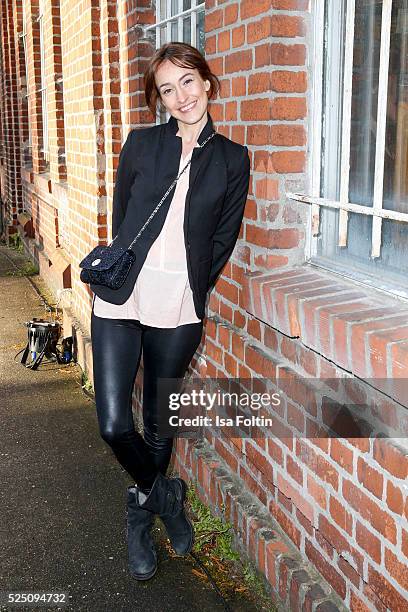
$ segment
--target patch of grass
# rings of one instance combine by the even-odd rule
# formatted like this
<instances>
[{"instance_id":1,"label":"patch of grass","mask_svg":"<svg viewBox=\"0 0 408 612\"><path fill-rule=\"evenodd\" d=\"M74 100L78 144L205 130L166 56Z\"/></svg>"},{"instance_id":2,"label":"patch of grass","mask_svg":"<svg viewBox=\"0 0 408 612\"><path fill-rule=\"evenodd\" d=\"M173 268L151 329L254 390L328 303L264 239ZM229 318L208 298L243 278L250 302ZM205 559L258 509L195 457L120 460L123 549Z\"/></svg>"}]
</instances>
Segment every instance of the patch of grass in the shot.
<instances>
[{"instance_id":1,"label":"patch of grass","mask_svg":"<svg viewBox=\"0 0 408 612\"><path fill-rule=\"evenodd\" d=\"M81 386L84 391L89 394L93 395L94 392L91 380L90 380L85 372L82 372L81 381Z\"/></svg>"},{"instance_id":2,"label":"patch of grass","mask_svg":"<svg viewBox=\"0 0 408 612\"><path fill-rule=\"evenodd\" d=\"M261 599L265 596L265 588L263 583L259 576L256 573L249 563L246 563L243 570L244 578L246 584L250 589L253 594L257 597Z\"/></svg>"},{"instance_id":3,"label":"patch of grass","mask_svg":"<svg viewBox=\"0 0 408 612\"><path fill-rule=\"evenodd\" d=\"M22 253L24 251L24 247L19 233L17 232L9 236L9 244L10 248Z\"/></svg>"},{"instance_id":4,"label":"patch of grass","mask_svg":"<svg viewBox=\"0 0 408 612\"><path fill-rule=\"evenodd\" d=\"M30 261L28 261L24 263L22 267L17 270L7 271L6 274L10 276L20 277L25 276L31 276L39 274L39 270L38 266Z\"/></svg>"},{"instance_id":5,"label":"patch of grass","mask_svg":"<svg viewBox=\"0 0 408 612\"><path fill-rule=\"evenodd\" d=\"M232 531L233 525L227 522L223 522L220 518L214 517L211 513L210 509L202 503L198 496L194 487L190 485L188 492L188 501L193 512L196 518L195 527L195 546L194 548L197 552L202 551L205 545L210 544L213 546L214 554L222 560L235 560L239 559L239 554L233 551L231 545L233 536Z\"/></svg>"},{"instance_id":6,"label":"patch of grass","mask_svg":"<svg viewBox=\"0 0 408 612\"><path fill-rule=\"evenodd\" d=\"M240 605L239 609L244 609L243 605L247 605L249 610L263 612L276 612L276 608L265 588L264 583L254 570L249 563L243 563L240 554L233 549L233 525L213 515L208 507L202 503L198 496L196 487L190 482L187 497L187 501L194 524L195 540L193 551L200 554L200 560L213 577L224 597L231 602ZM193 569L193 573L207 581L206 575L199 570ZM226 507L222 506L220 510L224 513Z\"/></svg>"}]
</instances>

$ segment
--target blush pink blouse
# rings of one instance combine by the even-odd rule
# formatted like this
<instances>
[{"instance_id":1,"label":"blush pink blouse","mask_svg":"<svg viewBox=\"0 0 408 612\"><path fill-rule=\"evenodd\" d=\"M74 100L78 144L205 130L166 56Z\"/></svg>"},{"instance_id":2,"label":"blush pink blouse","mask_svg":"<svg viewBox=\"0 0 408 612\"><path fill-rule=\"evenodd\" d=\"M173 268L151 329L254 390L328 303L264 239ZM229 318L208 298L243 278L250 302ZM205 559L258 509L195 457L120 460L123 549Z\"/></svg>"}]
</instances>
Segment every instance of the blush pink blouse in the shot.
<instances>
[{"instance_id":1,"label":"blush pink blouse","mask_svg":"<svg viewBox=\"0 0 408 612\"><path fill-rule=\"evenodd\" d=\"M172 328L184 324L200 322L196 315L193 300L193 296L188 277L185 245L183 227L186 194L189 186L190 164L177 181L166 219L159 235L152 245L136 281L132 292L128 299L121 305L116 305L105 301L95 295L93 307L95 316L106 318L118 318L135 319L146 325L163 328ZM189 160L194 149L184 158L180 155L179 174Z\"/></svg>"}]
</instances>

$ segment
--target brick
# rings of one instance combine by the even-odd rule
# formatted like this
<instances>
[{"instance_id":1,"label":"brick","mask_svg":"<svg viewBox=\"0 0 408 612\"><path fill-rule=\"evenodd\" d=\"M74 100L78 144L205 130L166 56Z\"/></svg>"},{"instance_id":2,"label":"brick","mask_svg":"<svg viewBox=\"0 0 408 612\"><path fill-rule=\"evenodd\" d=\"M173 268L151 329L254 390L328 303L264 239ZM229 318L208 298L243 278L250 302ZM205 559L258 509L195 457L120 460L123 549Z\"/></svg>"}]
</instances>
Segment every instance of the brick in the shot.
<instances>
[{"instance_id":1,"label":"brick","mask_svg":"<svg viewBox=\"0 0 408 612\"><path fill-rule=\"evenodd\" d=\"M245 96L246 92L246 77L244 76L239 76L237 77L232 77L232 79L228 82L231 82L231 93L233 97ZM256 144L254 143L250 143L248 139L248 144Z\"/></svg>"},{"instance_id":2,"label":"brick","mask_svg":"<svg viewBox=\"0 0 408 612\"><path fill-rule=\"evenodd\" d=\"M337 571L330 562L326 561L323 556L313 545L310 540L306 539L305 542L305 555L309 558L319 571L339 595L344 599L346 594L346 584L344 578Z\"/></svg>"},{"instance_id":3,"label":"brick","mask_svg":"<svg viewBox=\"0 0 408 612\"><path fill-rule=\"evenodd\" d=\"M366 349L368 352L368 339L374 335L376 330L380 330L394 327L403 324L406 320L406 314L405 316L384 318L380 320L363 323L354 324L350 326L351 354L353 370L363 376L367 375L370 371L370 358L366 362Z\"/></svg>"},{"instance_id":4,"label":"brick","mask_svg":"<svg viewBox=\"0 0 408 612\"><path fill-rule=\"evenodd\" d=\"M289 518L285 512L272 500L269 503L269 510L273 515L276 519L286 534L295 544L299 549L300 545L300 531L294 523L292 518Z\"/></svg>"},{"instance_id":5,"label":"brick","mask_svg":"<svg viewBox=\"0 0 408 612\"><path fill-rule=\"evenodd\" d=\"M283 465L283 452L281 446L280 446L273 440L269 438L267 441L268 451L268 455L272 458L274 462L280 465Z\"/></svg>"},{"instance_id":6,"label":"brick","mask_svg":"<svg viewBox=\"0 0 408 612\"><path fill-rule=\"evenodd\" d=\"M404 480L408 478L408 458L406 452L405 452L394 445L392 441L388 438L376 438L374 441L374 458L377 463L388 472L397 478Z\"/></svg>"},{"instance_id":7,"label":"brick","mask_svg":"<svg viewBox=\"0 0 408 612\"><path fill-rule=\"evenodd\" d=\"M314 518L314 510L312 504L305 498L304 494L300 489L300 491L294 486L290 483L289 479L288 479L278 472L277 485L280 490L289 498L293 501L294 505L307 517L309 521L313 524Z\"/></svg>"},{"instance_id":8,"label":"brick","mask_svg":"<svg viewBox=\"0 0 408 612\"><path fill-rule=\"evenodd\" d=\"M253 22L248 23L247 28L247 44L254 44L266 39L270 37L271 27L271 20L270 16L266 16L261 19Z\"/></svg>"},{"instance_id":9,"label":"brick","mask_svg":"<svg viewBox=\"0 0 408 612\"><path fill-rule=\"evenodd\" d=\"M207 337L206 342L206 352L208 356L222 366L223 362L223 354L221 349L217 346L209 339Z\"/></svg>"},{"instance_id":10,"label":"brick","mask_svg":"<svg viewBox=\"0 0 408 612\"><path fill-rule=\"evenodd\" d=\"M310 612L314 609L313 605L326 597L326 594L321 587L320 584L315 583L306 591L302 608L302 612Z\"/></svg>"},{"instance_id":11,"label":"brick","mask_svg":"<svg viewBox=\"0 0 408 612\"><path fill-rule=\"evenodd\" d=\"M402 543L401 548L404 555L408 558L408 531L407 531L404 529L402 529Z\"/></svg>"},{"instance_id":12,"label":"brick","mask_svg":"<svg viewBox=\"0 0 408 612\"><path fill-rule=\"evenodd\" d=\"M227 74L242 71L246 71L252 69L252 50L243 50L228 54L225 59L225 74Z\"/></svg>"},{"instance_id":13,"label":"brick","mask_svg":"<svg viewBox=\"0 0 408 612\"><path fill-rule=\"evenodd\" d=\"M391 374L394 379L399 379L398 381L394 381L396 385L398 392L395 396L399 400L405 401L406 395L406 380L408 376L408 341L403 342L398 342L390 345L391 370ZM399 330L402 337L406 339L408 336L408 326Z\"/></svg>"},{"instance_id":14,"label":"brick","mask_svg":"<svg viewBox=\"0 0 408 612\"><path fill-rule=\"evenodd\" d=\"M271 201L275 200L279 198L279 184L275 179L271 179L267 177L264 177L256 181L255 196L256 194L257 199L271 200Z\"/></svg>"},{"instance_id":15,"label":"brick","mask_svg":"<svg viewBox=\"0 0 408 612\"><path fill-rule=\"evenodd\" d=\"M330 316L332 312L341 312L348 311L355 308L362 308L363 302L356 301L365 294L357 291L346 291L342 286L337 286L332 289L333 296L328 296L320 299L312 300L306 302L303 307L305 319L307 337L310 344L322 351L325 356L332 358L333 356L332 343L330 342L332 331L331 317Z\"/></svg>"},{"instance_id":16,"label":"brick","mask_svg":"<svg viewBox=\"0 0 408 612\"><path fill-rule=\"evenodd\" d=\"M301 71L292 71L276 70L271 73L271 90L274 91L284 93L305 93L307 90L307 77L305 72Z\"/></svg>"},{"instance_id":17,"label":"brick","mask_svg":"<svg viewBox=\"0 0 408 612\"><path fill-rule=\"evenodd\" d=\"M230 49L230 34L229 30L225 30L221 32L220 32L217 37L218 42L217 47L218 52L224 52Z\"/></svg>"},{"instance_id":18,"label":"brick","mask_svg":"<svg viewBox=\"0 0 408 612\"><path fill-rule=\"evenodd\" d=\"M306 160L304 151L281 151L279 152L272 152L272 161L275 172L282 173L297 173L305 171L305 166Z\"/></svg>"},{"instance_id":19,"label":"brick","mask_svg":"<svg viewBox=\"0 0 408 612\"><path fill-rule=\"evenodd\" d=\"M387 481L386 494L386 502L389 509L393 512L397 514L402 515L403 509L403 497L402 492L400 488L395 486L391 481Z\"/></svg>"},{"instance_id":20,"label":"brick","mask_svg":"<svg viewBox=\"0 0 408 612\"><path fill-rule=\"evenodd\" d=\"M359 588L361 580L361 575L347 560L342 557L338 558L338 567L343 575L357 588Z\"/></svg>"},{"instance_id":21,"label":"brick","mask_svg":"<svg viewBox=\"0 0 408 612\"><path fill-rule=\"evenodd\" d=\"M339 612L339 607L331 601L327 600L327 601L323 602L316 607L316 612Z\"/></svg>"},{"instance_id":22,"label":"brick","mask_svg":"<svg viewBox=\"0 0 408 612\"><path fill-rule=\"evenodd\" d=\"M391 550L386 548L385 551L385 566L390 575L400 584L402 588L408 591L408 579L407 564L399 559L397 557Z\"/></svg>"},{"instance_id":23,"label":"brick","mask_svg":"<svg viewBox=\"0 0 408 612\"><path fill-rule=\"evenodd\" d=\"M239 47L245 44L245 28L244 26L240 26L238 27L233 29L232 32L232 47L235 48Z\"/></svg>"},{"instance_id":24,"label":"brick","mask_svg":"<svg viewBox=\"0 0 408 612\"><path fill-rule=\"evenodd\" d=\"M306 47L302 44L296 44L292 45L279 43L273 43L270 48L271 58L271 64L276 65L283 65L300 66L305 64L306 56Z\"/></svg>"},{"instance_id":25,"label":"brick","mask_svg":"<svg viewBox=\"0 0 408 612\"><path fill-rule=\"evenodd\" d=\"M313 524L312 523L301 511L296 508L295 512L296 518L298 521L303 527L310 537L313 537L315 533Z\"/></svg>"},{"instance_id":26,"label":"brick","mask_svg":"<svg viewBox=\"0 0 408 612\"><path fill-rule=\"evenodd\" d=\"M372 467L361 457L358 457L357 468L358 479L361 484L374 495L380 499L382 499L384 485L384 481L383 476L379 471Z\"/></svg>"},{"instance_id":27,"label":"brick","mask_svg":"<svg viewBox=\"0 0 408 612\"><path fill-rule=\"evenodd\" d=\"M273 120L279 120L292 121L305 118L306 114L306 102L305 98L299 97L276 97L271 100L270 107L270 118Z\"/></svg>"},{"instance_id":28,"label":"brick","mask_svg":"<svg viewBox=\"0 0 408 612\"><path fill-rule=\"evenodd\" d=\"M223 26L223 9L218 9L220 10L206 12L205 25L205 29L206 33L210 32Z\"/></svg>"},{"instance_id":29,"label":"brick","mask_svg":"<svg viewBox=\"0 0 408 612\"><path fill-rule=\"evenodd\" d=\"M270 119L271 111L271 102L269 98L254 98L250 100L243 100L241 103L241 120L246 122L261 121L267 121ZM249 70L250 68L242 68L240 69L244 70ZM230 72L237 71L235 70L230 70Z\"/></svg>"},{"instance_id":30,"label":"brick","mask_svg":"<svg viewBox=\"0 0 408 612\"><path fill-rule=\"evenodd\" d=\"M259 124L247 125L247 140L248 144L259 145L269 145L271 138L271 131L270 126ZM275 197L267 198L276 200L279 196L279 182L273 179L269 179L271 187L275 183ZM257 186L262 180L262 179L256 181ZM264 177L264 181L267 177Z\"/></svg>"},{"instance_id":31,"label":"brick","mask_svg":"<svg viewBox=\"0 0 408 612\"><path fill-rule=\"evenodd\" d=\"M240 5L240 19L244 20L255 17L265 12L269 11L270 7L270 0L257 0L257 2L253 2L253 0L241 0Z\"/></svg>"},{"instance_id":32,"label":"brick","mask_svg":"<svg viewBox=\"0 0 408 612\"><path fill-rule=\"evenodd\" d=\"M304 569L293 571L290 583L289 594L289 599L290 609L293 611L300 610L301 602L301 588L311 582L311 578Z\"/></svg>"},{"instance_id":33,"label":"brick","mask_svg":"<svg viewBox=\"0 0 408 612\"><path fill-rule=\"evenodd\" d=\"M262 526L262 523L257 520L253 518L250 518L248 528L249 526L249 543L248 545L250 558L256 563L257 562L258 540L258 534L259 530Z\"/></svg>"},{"instance_id":34,"label":"brick","mask_svg":"<svg viewBox=\"0 0 408 612\"><path fill-rule=\"evenodd\" d=\"M211 55L216 53L216 44L217 36L215 35L211 36L207 33L205 45L206 51L207 54Z\"/></svg>"},{"instance_id":35,"label":"brick","mask_svg":"<svg viewBox=\"0 0 408 612\"><path fill-rule=\"evenodd\" d=\"M291 571L298 569L299 564L292 558L286 557L282 557L279 562L279 594L282 600L286 600L288 593L290 589L290 581Z\"/></svg>"},{"instance_id":36,"label":"brick","mask_svg":"<svg viewBox=\"0 0 408 612\"><path fill-rule=\"evenodd\" d=\"M283 37L292 37L303 36L305 32L303 19L300 17L281 15L274 14L276 15L272 15L271 22L271 30L272 36Z\"/></svg>"},{"instance_id":37,"label":"brick","mask_svg":"<svg viewBox=\"0 0 408 612\"><path fill-rule=\"evenodd\" d=\"M276 562L280 555L286 554L290 554L289 548L287 546L282 540L276 539L278 540L265 543L266 558L267 566L267 578L272 587L277 591L279 587L277 574L276 569Z\"/></svg>"},{"instance_id":38,"label":"brick","mask_svg":"<svg viewBox=\"0 0 408 612\"><path fill-rule=\"evenodd\" d=\"M286 11L294 10L297 11L307 11L309 6L309 0L271 0L271 8L276 9L280 9Z\"/></svg>"},{"instance_id":39,"label":"brick","mask_svg":"<svg viewBox=\"0 0 408 612\"><path fill-rule=\"evenodd\" d=\"M279 490L277 490L276 498L278 503L285 509L287 510L289 514L292 514L293 510L293 505L291 499L285 495Z\"/></svg>"},{"instance_id":40,"label":"brick","mask_svg":"<svg viewBox=\"0 0 408 612\"><path fill-rule=\"evenodd\" d=\"M366 520L372 525L377 532L381 534L395 545L396 541L396 527L394 519L379 507L377 503L372 500L361 490L354 485L351 481L343 480L343 495L345 500Z\"/></svg>"},{"instance_id":41,"label":"brick","mask_svg":"<svg viewBox=\"0 0 408 612\"><path fill-rule=\"evenodd\" d=\"M272 467L270 462L267 457L257 450L251 442L247 439L245 446L245 453L247 458L247 462L251 465L252 464L263 473L266 479L272 481Z\"/></svg>"},{"instance_id":42,"label":"brick","mask_svg":"<svg viewBox=\"0 0 408 612\"><path fill-rule=\"evenodd\" d=\"M236 23L236 22L238 18L238 11L239 7L238 2L234 3L228 3L224 10L224 24L225 26L230 25Z\"/></svg>"},{"instance_id":43,"label":"brick","mask_svg":"<svg viewBox=\"0 0 408 612\"><path fill-rule=\"evenodd\" d=\"M305 416L301 409L297 408L295 405L288 401L287 404L287 419L288 425L293 427L300 433L304 433L305 429Z\"/></svg>"},{"instance_id":44,"label":"brick","mask_svg":"<svg viewBox=\"0 0 408 612\"><path fill-rule=\"evenodd\" d=\"M351 591L350 596L350 612L370 612L370 608L353 592L355 591Z\"/></svg>"},{"instance_id":45,"label":"brick","mask_svg":"<svg viewBox=\"0 0 408 612\"><path fill-rule=\"evenodd\" d=\"M363 592L367 600L373 604L372 608L369 608L381 612L389 612L389 610L381 601L376 594L373 589L366 584L365 584L363 588Z\"/></svg>"},{"instance_id":46,"label":"brick","mask_svg":"<svg viewBox=\"0 0 408 612\"><path fill-rule=\"evenodd\" d=\"M267 378L275 376L276 367L274 363L268 355L259 349L250 345L246 345L245 356L247 366L252 369L259 374L260 374Z\"/></svg>"},{"instance_id":47,"label":"brick","mask_svg":"<svg viewBox=\"0 0 408 612\"><path fill-rule=\"evenodd\" d=\"M268 234L267 233L268 238L266 246L270 248L289 249L298 246L300 237L298 229L291 229L287 229L279 230L267 230Z\"/></svg>"},{"instance_id":48,"label":"brick","mask_svg":"<svg viewBox=\"0 0 408 612\"><path fill-rule=\"evenodd\" d=\"M255 46L255 63L254 68L259 68L270 65L270 51L271 47L269 41L268 43L260 44Z\"/></svg>"},{"instance_id":49,"label":"brick","mask_svg":"<svg viewBox=\"0 0 408 612\"><path fill-rule=\"evenodd\" d=\"M406 339L408 332L408 327L402 326L396 329L377 332L369 337L368 342L369 342L370 360L371 371L373 376L387 378L387 351L389 346L392 342L404 340ZM392 376L396 376L393 372Z\"/></svg>"},{"instance_id":50,"label":"brick","mask_svg":"<svg viewBox=\"0 0 408 612\"><path fill-rule=\"evenodd\" d=\"M313 477L309 474L307 474L307 488L310 495L312 496L322 509L327 509L326 492L325 488L319 485Z\"/></svg>"},{"instance_id":51,"label":"brick","mask_svg":"<svg viewBox=\"0 0 408 612\"><path fill-rule=\"evenodd\" d=\"M296 440L296 453L300 460L306 464L320 479L328 483L336 490L338 489L338 474L334 466L331 465L320 453L316 453L315 450L299 440Z\"/></svg>"},{"instance_id":52,"label":"brick","mask_svg":"<svg viewBox=\"0 0 408 612\"><path fill-rule=\"evenodd\" d=\"M331 440L330 455L332 459L351 474L353 473L353 456L354 458L353 450L349 449L336 438L332 438Z\"/></svg>"},{"instance_id":53,"label":"brick","mask_svg":"<svg viewBox=\"0 0 408 612\"><path fill-rule=\"evenodd\" d=\"M381 560L381 543L378 537L370 531L363 525L358 521L356 523L356 540L360 547L367 552L370 556L376 563L380 564Z\"/></svg>"},{"instance_id":54,"label":"brick","mask_svg":"<svg viewBox=\"0 0 408 612\"><path fill-rule=\"evenodd\" d=\"M270 131L270 143L275 146L304 146L306 143L306 135L304 126L285 124L279 124L277 125L272 125Z\"/></svg>"},{"instance_id":55,"label":"brick","mask_svg":"<svg viewBox=\"0 0 408 612\"><path fill-rule=\"evenodd\" d=\"M376 570L369 565L368 572L368 584L373 590L381 602L390 609L401 611L406 609L407 600L403 595L399 593L395 587L383 576Z\"/></svg>"},{"instance_id":56,"label":"brick","mask_svg":"<svg viewBox=\"0 0 408 612\"><path fill-rule=\"evenodd\" d=\"M304 478L303 471L301 467L296 463L290 455L286 455L286 470L289 475L301 486L303 486Z\"/></svg>"},{"instance_id":57,"label":"brick","mask_svg":"<svg viewBox=\"0 0 408 612\"><path fill-rule=\"evenodd\" d=\"M248 80L248 94L255 94L259 93L261 94L270 89L270 72L258 72L249 75ZM269 126L258 126L264 128L269 130Z\"/></svg>"},{"instance_id":58,"label":"brick","mask_svg":"<svg viewBox=\"0 0 408 612\"><path fill-rule=\"evenodd\" d=\"M226 446L226 445L217 438L215 440L215 449L226 463L230 466L232 470L236 473L238 469L238 463L237 459L233 454Z\"/></svg>"},{"instance_id":59,"label":"brick","mask_svg":"<svg viewBox=\"0 0 408 612\"><path fill-rule=\"evenodd\" d=\"M362 573L362 566L363 562L362 557L354 547L350 543L350 538L342 534L324 515L320 514L319 519L319 530L322 535L335 549L340 556L350 555L353 559L359 571Z\"/></svg>"}]
</instances>

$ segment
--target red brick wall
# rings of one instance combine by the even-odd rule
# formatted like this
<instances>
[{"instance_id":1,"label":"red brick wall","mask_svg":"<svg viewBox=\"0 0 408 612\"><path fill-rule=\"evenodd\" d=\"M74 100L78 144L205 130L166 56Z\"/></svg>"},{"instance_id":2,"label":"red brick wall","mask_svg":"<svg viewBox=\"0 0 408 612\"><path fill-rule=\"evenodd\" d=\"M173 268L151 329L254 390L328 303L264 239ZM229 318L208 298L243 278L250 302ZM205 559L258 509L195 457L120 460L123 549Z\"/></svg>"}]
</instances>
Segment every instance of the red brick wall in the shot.
<instances>
[{"instance_id":1,"label":"red brick wall","mask_svg":"<svg viewBox=\"0 0 408 612\"><path fill-rule=\"evenodd\" d=\"M312 16L308 0L206 0L206 56L221 81L220 97L209 106L218 131L249 147L251 162L251 183L240 237L233 255L211 295L200 360L193 361L192 371L206 377L272 378L279 372L295 381L295 396L287 396L284 413L275 415L282 435L270 439L208 438L218 453L281 525L305 559L309 559L351 609L404 609L408 588L404 571L408 556L407 456L392 440L326 438L314 428L313 411L320 404L314 388L305 385L305 377L333 379L360 373L369 350L368 328L351 339L345 319L332 317L350 311L337 306L346 293L342 286L333 299L330 283L296 277L291 284L287 275L297 275L305 260L307 209L288 200L285 192L307 189L311 171L307 154L312 73L311 52ZM143 2L104 0L55 0L45 3L50 164L48 170L42 155L41 94L31 94L28 108L20 96L25 80L22 51L16 35L22 31L21 3L1 1L2 77L0 91L1 125L1 192L11 231L18 229L17 214L26 209L33 217L36 238L26 241L26 248L40 264L42 274L56 289L63 286L66 270L58 267L63 258L71 269L72 311L79 322L88 330L92 295L80 280L78 264L90 248L109 239L113 187L120 149L130 127L154 123L143 97L143 73L153 47L141 37L140 24L154 23L154 11L149 0ZM24 0L28 19L29 85L31 93L40 87L39 61L38 0ZM250 535L243 517L231 516L236 527L245 525L245 543L254 559L273 583L273 572L265 561L264 542L256 530ZM362 386L366 399L378 403L386 432L397 405ZM21 145L27 140L29 117L32 134L32 166L24 167ZM405 373L404 331L393 336L399 343L398 362ZM352 361L345 361L340 349L354 340ZM349 303L360 309L358 291L351 291ZM372 349L373 363L379 368L379 343ZM364 302L369 312L373 301L370 295ZM183 449L177 454L182 467Z\"/></svg>"},{"instance_id":2,"label":"red brick wall","mask_svg":"<svg viewBox=\"0 0 408 612\"><path fill-rule=\"evenodd\" d=\"M20 17L20 11L15 10L14 3L10 2L2 2L1 19L1 38L2 42L1 71L2 77L0 95L1 121L1 195L3 203L3 214L6 222L14 226L18 214L21 210L21 184L19 174L20 145L17 83L18 75L18 62L19 54L18 43L15 35Z\"/></svg>"}]
</instances>

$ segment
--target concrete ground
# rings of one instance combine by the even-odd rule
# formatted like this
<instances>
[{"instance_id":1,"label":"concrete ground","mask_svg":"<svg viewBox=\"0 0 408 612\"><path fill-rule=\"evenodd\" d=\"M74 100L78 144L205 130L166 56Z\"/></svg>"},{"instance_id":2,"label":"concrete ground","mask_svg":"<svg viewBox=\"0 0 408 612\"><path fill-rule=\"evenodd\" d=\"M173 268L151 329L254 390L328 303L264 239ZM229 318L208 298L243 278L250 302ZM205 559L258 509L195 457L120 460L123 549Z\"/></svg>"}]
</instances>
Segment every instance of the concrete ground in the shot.
<instances>
[{"instance_id":1,"label":"concrete ground","mask_svg":"<svg viewBox=\"0 0 408 612\"><path fill-rule=\"evenodd\" d=\"M203 581L194 572L201 571L192 557L171 556L165 543L166 535L158 524L154 532L158 553L159 567L155 576L147 582L136 582L128 573L125 534L126 486L132 482L98 434L95 404L84 393L81 387L81 369L77 364L61 365L44 361L36 372L26 368L20 363L21 353L15 356L27 343L27 329L24 322L36 317L51 319L29 279L15 274L15 264L20 266L27 260L20 253L0 243L0 496L0 602L0 611L19 609L3 603L7 592L62 592L67 594L68 605L57 609L114 612L140 610L144 612L217 612L225 609L223 602L208 581ZM256 608L248 601L238 600L229 605L234 612L255 612ZM35 609L50 610L57 608L44 605Z\"/></svg>"}]
</instances>

